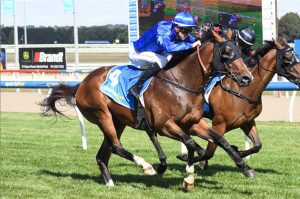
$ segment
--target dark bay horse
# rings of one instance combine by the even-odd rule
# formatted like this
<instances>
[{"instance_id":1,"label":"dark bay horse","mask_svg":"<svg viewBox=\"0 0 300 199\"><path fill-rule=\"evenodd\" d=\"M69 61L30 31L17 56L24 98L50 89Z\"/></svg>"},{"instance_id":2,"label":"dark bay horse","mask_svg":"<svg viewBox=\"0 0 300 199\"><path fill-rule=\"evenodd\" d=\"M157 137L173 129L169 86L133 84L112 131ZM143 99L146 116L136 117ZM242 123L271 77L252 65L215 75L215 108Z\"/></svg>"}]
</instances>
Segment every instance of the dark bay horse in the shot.
<instances>
[{"instance_id":1,"label":"dark bay horse","mask_svg":"<svg viewBox=\"0 0 300 199\"><path fill-rule=\"evenodd\" d=\"M262 110L262 94L268 84L272 79L275 73L286 78L300 87L300 63L293 49L283 39L282 43L275 41L268 41L259 49L257 51L255 56L259 56L259 62L252 68L251 72L254 78L248 87L240 87L227 77L223 78L220 83L215 86L212 90L209 99L209 103L213 113L212 119L212 127L220 136L224 136L225 133L237 128L241 128L246 136L250 138L254 145L253 147L247 150L238 150L238 147L232 145L239 155L242 158L257 152L261 149L262 145L258 136L258 132L256 127L255 118L258 117ZM217 146L215 143L209 142L202 160L207 160L213 157ZM207 167L207 162L199 164L204 167ZM184 159L186 158L180 157L178 159Z\"/></svg>"},{"instance_id":2,"label":"dark bay horse","mask_svg":"<svg viewBox=\"0 0 300 199\"><path fill-rule=\"evenodd\" d=\"M221 70L236 80L241 85L247 86L253 77L245 65L238 50L233 41L226 37L222 37L213 31L214 42L210 41L202 45L202 47L186 57L179 63L175 66L167 70L161 72L153 78L149 86L144 95L145 110L151 126L153 130L145 129L159 154L160 164L157 170L160 174L165 171L167 166L166 157L157 140L155 131L159 134L185 143L191 152L189 158L189 165L187 169L188 174L193 174L194 152L199 147L190 136L191 134L216 143L227 151L245 175L252 175L252 171L231 147L224 138L220 137L215 131L211 129L205 119L202 118L203 114L203 85L208 80L207 76L212 70L212 66L214 62L221 63L217 66L224 66ZM45 109L45 115L53 112L56 116L64 114L55 107L56 100L65 100L69 105L75 105L72 102L75 97L76 104L86 119L100 128L104 135L104 140L97 154L96 159L103 177L106 185L113 186L114 184L108 169L108 163L112 152L143 167L145 173L152 175L156 173L153 167L142 158L135 155L124 149L120 141L121 135L125 127L128 126L135 128L137 112L116 103L110 98L100 91L100 87L103 83L113 66L100 68L92 72L78 85L72 87L62 83L53 88L52 92L49 97L45 98L41 104ZM233 32L229 31L227 35L230 39ZM194 177L190 180L194 185Z\"/></svg>"}]
</instances>

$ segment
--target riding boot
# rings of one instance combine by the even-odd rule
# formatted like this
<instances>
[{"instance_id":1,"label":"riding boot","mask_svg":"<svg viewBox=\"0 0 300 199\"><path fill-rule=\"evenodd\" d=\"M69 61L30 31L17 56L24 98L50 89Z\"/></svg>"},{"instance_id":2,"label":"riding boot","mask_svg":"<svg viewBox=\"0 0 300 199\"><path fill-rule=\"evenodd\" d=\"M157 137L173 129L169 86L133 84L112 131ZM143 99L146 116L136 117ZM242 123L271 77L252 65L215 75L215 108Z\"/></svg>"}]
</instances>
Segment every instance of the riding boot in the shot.
<instances>
[{"instance_id":1,"label":"riding boot","mask_svg":"<svg viewBox=\"0 0 300 199\"><path fill-rule=\"evenodd\" d=\"M153 63L151 66L143 71L135 85L132 86L129 90L129 91L138 101L140 93L144 82L151 77L157 74L161 69L157 63Z\"/></svg>"}]
</instances>

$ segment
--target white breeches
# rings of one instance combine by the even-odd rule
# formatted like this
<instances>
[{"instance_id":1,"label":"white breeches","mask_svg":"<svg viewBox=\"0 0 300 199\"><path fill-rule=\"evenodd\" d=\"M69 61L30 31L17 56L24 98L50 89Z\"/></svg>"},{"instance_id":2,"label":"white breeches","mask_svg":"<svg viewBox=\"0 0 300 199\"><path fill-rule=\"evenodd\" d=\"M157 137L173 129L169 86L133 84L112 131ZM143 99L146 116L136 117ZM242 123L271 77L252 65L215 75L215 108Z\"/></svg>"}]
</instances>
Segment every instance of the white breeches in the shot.
<instances>
[{"instance_id":1,"label":"white breeches","mask_svg":"<svg viewBox=\"0 0 300 199\"><path fill-rule=\"evenodd\" d=\"M160 68L164 68L169 61L171 60L172 56L172 54L168 53L156 54L158 53L150 52L148 51L139 53L135 51L135 50L132 43L129 48L129 59L131 63L132 64L137 67L140 68L142 68L147 67L153 63L157 63L160 67Z\"/></svg>"}]
</instances>

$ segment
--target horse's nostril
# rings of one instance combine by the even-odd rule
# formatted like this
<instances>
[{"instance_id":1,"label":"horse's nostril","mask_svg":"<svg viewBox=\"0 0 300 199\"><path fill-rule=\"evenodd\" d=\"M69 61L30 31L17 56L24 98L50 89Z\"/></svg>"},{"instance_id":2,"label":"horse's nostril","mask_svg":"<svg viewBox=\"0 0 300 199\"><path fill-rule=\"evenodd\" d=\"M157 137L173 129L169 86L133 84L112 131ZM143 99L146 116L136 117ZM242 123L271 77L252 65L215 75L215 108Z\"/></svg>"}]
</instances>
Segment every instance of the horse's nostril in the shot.
<instances>
[{"instance_id":1,"label":"horse's nostril","mask_svg":"<svg viewBox=\"0 0 300 199\"><path fill-rule=\"evenodd\" d=\"M251 78L248 76L243 76L242 79L243 84L244 83L248 83L248 85L251 81Z\"/></svg>"}]
</instances>

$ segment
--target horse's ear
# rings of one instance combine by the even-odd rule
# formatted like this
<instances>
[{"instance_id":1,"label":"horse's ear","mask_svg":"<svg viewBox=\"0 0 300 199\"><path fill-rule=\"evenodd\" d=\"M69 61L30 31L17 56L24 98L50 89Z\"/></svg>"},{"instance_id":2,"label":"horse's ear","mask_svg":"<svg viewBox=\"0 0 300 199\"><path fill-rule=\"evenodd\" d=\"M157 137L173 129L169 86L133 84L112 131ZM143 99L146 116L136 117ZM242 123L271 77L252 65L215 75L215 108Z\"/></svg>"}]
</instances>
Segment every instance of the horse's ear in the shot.
<instances>
[{"instance_id":1,"label":"horse's ear","mask_svg":"<svg viewBox=\"0 0 300 199\"><path fill-rule=\"evenodd\" d=\"M281 38L280 43L283 45L287 45L288 43L286 39L287 38Z\"/></svg>"},{"instance_id":2,"label":"horse's ear","mask_svg":"<svg viewBox=\"0 0 300 199\"><path fill-rule=\"evenodd\" d=\"M227 37L231 39L233 35L233 31L229 28L227 32Z\"/></svg>"},{"instance_id":3,"label":"horse's ear","mask_svg":"<svg viewBox=\"0 0 300 199\"><path fill-rule=\"evenodd\" d=\"M273 38L273 41L276 47L277 48L281 48L281 46L279 42Z\"/></svg>"},{"instance_id":4,"label":"horse's ear","mask_svg":"<svg viewBox=\"0 0 300 199\"><path fill-rule=\"evenodd\" d=\"M222 40L222 39L218 33L211 29L211 32L213 36L216 40L217 42L221 42Z\"/></svg>"}]
</instances>

